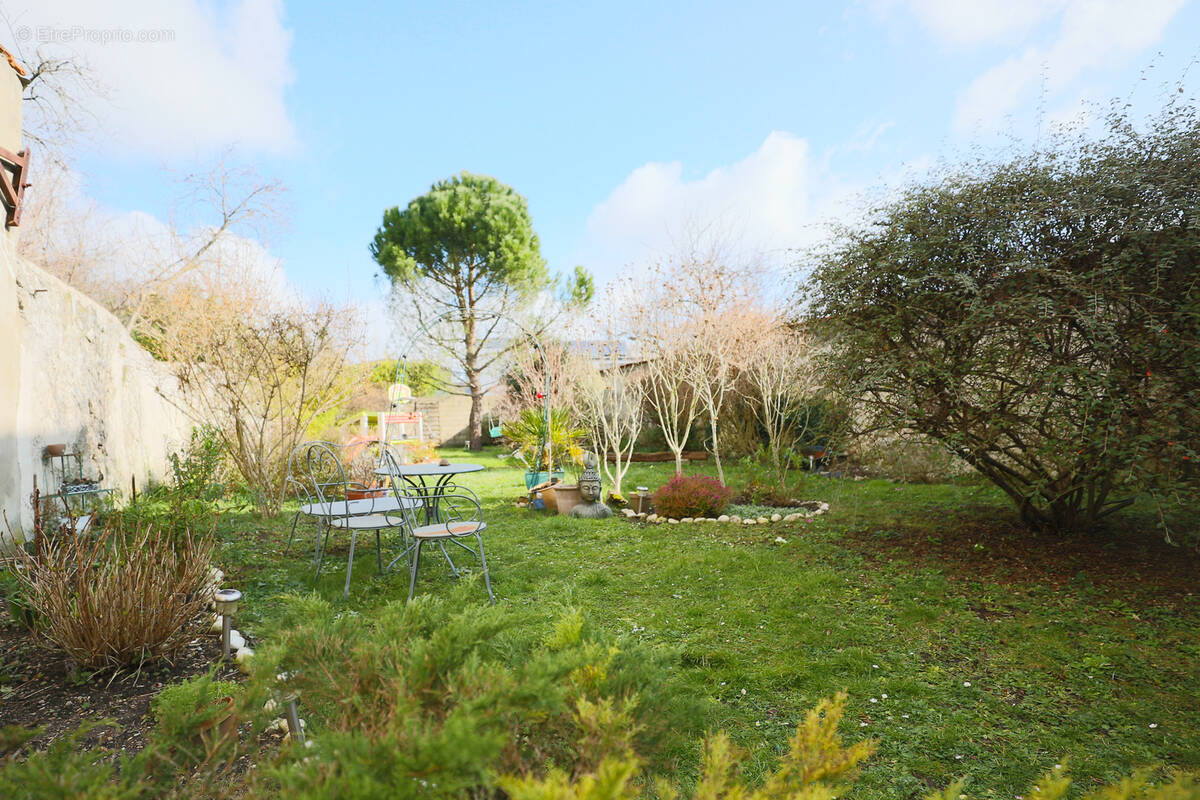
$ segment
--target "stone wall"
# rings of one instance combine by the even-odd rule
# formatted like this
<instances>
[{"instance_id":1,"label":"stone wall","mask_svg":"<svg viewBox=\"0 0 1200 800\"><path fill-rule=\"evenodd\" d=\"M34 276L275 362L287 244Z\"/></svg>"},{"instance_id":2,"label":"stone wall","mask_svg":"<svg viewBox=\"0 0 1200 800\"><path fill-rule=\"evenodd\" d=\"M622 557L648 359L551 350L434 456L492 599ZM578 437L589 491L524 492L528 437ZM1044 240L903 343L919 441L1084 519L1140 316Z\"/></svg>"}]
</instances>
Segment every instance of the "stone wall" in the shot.
<instances>
[{"instance_id":1,"label":"stone wall","mask_svg":"<svg viewBox=\"0 0 1200 800\"><path fill-rule=\"evenodd\" d=\"M0 236L0 538L21 538L32 530L33 511L29 501L36 475L40 489L56 490L60 477L42 455L45 445L61 443L82 454L82 473L88 477L104 476L101 485L128 493L132 476L143 486L146 479L166 476L167 454L183 446L193 425L173 402L179 393L169 372L131 339L118 319L94 301L16 254L17 227ZM20 149L20 85L14 72L0 59L0 145L14 152ZM30 177L36 191L36 153Z\"/></svg>"},{"instance_id":2,"label":"stone wall","mask_svg":"<svg viewBox=\"0 0 1200 800\"><path fill-rule=\"evenodd\" d=\"M56 489L61 478L43 456L44 446L61 442L82 455L82 471L85 477L103 476L102 485L128 494L132 477L144 486L147 479L167 476L167 454L184 446L193 424L175 405L180 396L174 378L127 334L120 321L100 305L14 253L9 242L0 242L0 411L0 505L13 533L32 530L32 509L29 503L35 474L42 491Z\"/></svg>"}]
</instances>

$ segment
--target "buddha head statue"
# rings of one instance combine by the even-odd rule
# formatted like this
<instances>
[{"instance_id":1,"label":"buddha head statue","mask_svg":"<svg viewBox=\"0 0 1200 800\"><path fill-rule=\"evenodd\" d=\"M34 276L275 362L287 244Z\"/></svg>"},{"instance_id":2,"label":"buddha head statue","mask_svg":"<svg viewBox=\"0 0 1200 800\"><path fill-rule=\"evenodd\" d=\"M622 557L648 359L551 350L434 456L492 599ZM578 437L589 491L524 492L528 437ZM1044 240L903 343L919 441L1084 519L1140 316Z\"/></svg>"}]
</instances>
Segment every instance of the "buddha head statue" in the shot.
<instances>
[{"instance_id":1,"label":"buddha head statue","mask_svg":"<svg viewBox=\"0 0 1200 800\"><path fill-rule=\"evenodd\" d=\"M596 458L589 452L584 459L585 468L578 481L580 496L585 503L598 503L601 496L601 478L596 466Z\"/></svg>"}]
</instances>

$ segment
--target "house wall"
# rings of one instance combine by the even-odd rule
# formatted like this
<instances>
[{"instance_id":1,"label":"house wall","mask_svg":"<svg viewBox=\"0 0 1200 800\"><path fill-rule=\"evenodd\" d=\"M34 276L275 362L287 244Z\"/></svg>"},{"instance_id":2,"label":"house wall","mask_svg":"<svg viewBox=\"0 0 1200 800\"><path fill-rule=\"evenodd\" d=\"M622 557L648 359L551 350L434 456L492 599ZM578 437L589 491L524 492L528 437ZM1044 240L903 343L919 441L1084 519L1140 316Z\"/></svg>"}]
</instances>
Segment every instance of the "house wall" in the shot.
<instances>
[{"instance_id":1,"label":"house wall","mask_svg":"<svg viewBox=\"0 0 1200 800\"><path fill-rule=\"evenodd\" d=\"M22 109L21 104L22 86L15 72L8 64L4 55L0 52L0 146L15 154L21 150L22 140ZM19 230L15 228L7 228L5 234L15 246Z\"/></svg>"}]
</instances>

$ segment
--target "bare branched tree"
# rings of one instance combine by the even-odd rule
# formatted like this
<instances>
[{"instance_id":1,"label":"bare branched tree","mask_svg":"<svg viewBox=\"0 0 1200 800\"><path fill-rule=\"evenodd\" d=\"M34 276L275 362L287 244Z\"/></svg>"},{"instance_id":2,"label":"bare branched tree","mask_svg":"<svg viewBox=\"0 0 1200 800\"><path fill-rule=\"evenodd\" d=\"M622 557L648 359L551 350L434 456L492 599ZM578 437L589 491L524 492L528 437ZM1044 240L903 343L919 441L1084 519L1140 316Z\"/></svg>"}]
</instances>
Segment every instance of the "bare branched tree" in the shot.
<instances>
[{"instance_id":1,"label":"bare branched tree","mask_svg":"<svg viewBox=\"0 0 1200 800\"><path fill-rule=\"evenodd\" d=\"M728 242L711 238L695 239L680 248L679 253L640 272L636 278L626 278L626 285L616 291L622 299L628 335L645 361L645 394L667 443L676 456L677 472L682 470L682 452L693 422L702 414L708 417L712 450L720 479L724 481L719 445L719 420L727 398L733 389L739 366L754 335L753 322L761 313L761 274L750 260L736 258Z\"/></svg>"},{"instance_id":2,"label":"bare branched tree","mask_svg":"<svg viewBox=\"0 0 1200 800\"><path fill-rule=\"evenodd\" d=\"M542 340L539 348L529 343L517 343L508 350L503 362L503 378L506 390L494 410L501 419L514 419L523 411L530 408L541 408L544 404L544 394L548 383L551 402L556 406L568 409L574 417L579 404L578 395L582 384L593 372L585 357L575 349L562 342Z\"/></svg>"},{"instance_id":3,"label":"bare branched tree","mask_svg":"<svg viewBox=\"0 0 1200 800\"><path fill-rule=\"evenodd\" d=\"M63 164L53 164L39 172L39 181L28 191L18 252L107 307L121 319L130 333L141 339L153 338L161 321L147 310L170 311L172 303L158 303L155 298L176 296L181 287L210 285L228 269L231 252L257 248L264 262L267 252L258 242L278 218L278 201L283 191L278 182L261 178L252 170L233 165L228 152L211 169L182 178L184 191L176 218L164 225L148 218L138 224L103 212L77 189L77 175ZM189 226L181 220L185 216L195 223Z\"/></svg>"},{"instance_id":4,"label":"bare branched tree","mask_svg":"<svg viewBox=\"0 0 1200 800\"><path fill-rule=\"evenodd\" d=\"M721 284L731 276L718 272L710 273L710 282L700 286L713 297L731 297L730 306L707 310L695 319L692 326L691 367L692 373L690 379L709 421L712 451L719 479L724 484L724 475L719 446L719 420L728 398L732 394L742 367L754 347L760 333L764 314L745 300L738 300L736 289L722 289Z\"/></svg>"},{"instance_id":5,"label":"bare branched tree","mask_svg":"<svg viewBox=\"0 0 1200 800\"><path fill-rule=\"evenodd\" d=\"M96 116L89 110L92 99L104 97L104 89L90 69L78 59L49 56L40 49L26 62L29 75L23 94L23 137L36 148L43 163L67 163L71 144L80 136L96 126Z\"/></svg>"},{"instance_id":6,"label":"bare branched tree","mask_svg":"<svg viewBox=\"0 0 1200 800\"><path fill-rule=\"evenodd\" d=\"M215 426L234 465L257 496L261 514L268 516L278 513L284 494L288 454L300 443L314 420L350 395L356 386L347 380L349 355L361 343L362 329L354 310L322 304L314 306L267 297L247 285L211 294L195 286L185 286L168 296L156 295L156 349L169 362L184 390L184 410L198 422Z\"/></svg>"},{"instance_id":7,"label":"bare branched tree","mask_svg":"<svg viewBox=\"0 0 1200 800\"><path fill-rule=\"evenodd\" d=\"M784 488L793 450L808 428L805 400L813 397L819 388L815 365L812 359L807 335L775 319L764 324L741 370L743 391L748 404L767 435L767 448L773 471L780 487Z\"/></svg>"},{"instance_id":8,"label":"bare branched tree","mask_svg":"<svg viewBox=\"0 0 1200 800\"><path fill-rule=\"evenodd\" d=\"M579 382L576 394L576 407L584 423L588 428L592 445L611 484L613 492L620 494L624 475L628 471L634 446L643 426L644 416L644 398L641 375L634 369L622 364L619 356L621 349L617 341L612 341L599 366L591 366L591 373Z\"/></svg>"},{"instance_id":9,"label":"bare branched tree","mask_svg":"<svg viewBox=\"0 0 1200 800\"><path fill-rule=\"evenodd\" d=\"M69 164L71 151L79 138L97 127L98 120L91 109L107 98L107 89L97 77L95 72L81 57L62 48L42 46L31 48L23 45L21 36L17 35L11 18L0 9L0 26L7 31L6 42L13 50L13 57L25 72L23 94L23 138L36 151L38 163L44 166L65 166Z\"/></svg>"},{"instance_id":10,"label":"bare branched tree","mask_svg":"<svg viewBox=\"0 0 1200 800\"><path fill-rule=\"evenodd\" d=\"M201 224L185 227L175 218L169 223L165 242L145 242L143 251L148 256L124 284L121 296L113 309L123 320L130 333L145 333L147 304L157 295L170 295L180 286L192 280L199 280L218 263L221 246L235 236L253 235L257 239L261 238L265 227L278 222L278 203L284 190L279 180L265 179L252 168L234 165L231 151L227 151L209 170L187 174L181 181L184 188L182 206L202 218Z\"/></svg>"},{"instance_id":11,"label":"bare branched tree","mask_svg":"<svg viewBox=\"0 0 1200 800\"><path fill-rule=\"evenodd\" d=\"M38 169L36 182L25 194L17 249L19 254L111 309L120 297L122 282L113 270L125 248L119 235L110 224L110 220L94 202L82 199L75 185L75 175L61 163L51 163Z\"/></svg>"},{"instance_id":12,"label":"bare branched tree","mask_svg":"<svg viewBox=\"0 0 1200 800\"><path fill-rule=\"evenodd\" d=\"M668 447L674 455L676 474L682 474L682 454L693 424L700 413L699 397L687 379L693 374L693 362L690 354L683 347L661 347L644 365L641 372L644 397L651 408Z\"/></svg>"}]
</instances>

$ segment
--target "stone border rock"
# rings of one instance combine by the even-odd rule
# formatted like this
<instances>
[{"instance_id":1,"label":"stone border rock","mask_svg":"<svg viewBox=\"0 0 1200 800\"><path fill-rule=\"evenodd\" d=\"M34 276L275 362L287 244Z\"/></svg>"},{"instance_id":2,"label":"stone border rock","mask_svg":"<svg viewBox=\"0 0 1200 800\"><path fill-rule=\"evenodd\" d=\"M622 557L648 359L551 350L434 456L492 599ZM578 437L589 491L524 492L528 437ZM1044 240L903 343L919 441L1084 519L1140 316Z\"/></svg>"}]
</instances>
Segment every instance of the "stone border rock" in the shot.
<instances>
[{"instance_id":1,"label":"stone border rock","mask_svg":"<svg viewBox=\"0 0 1200 800\"><path fill-rule=\"evenodd\" d=\"M697 518L687 517L680 519L661 516L655 513L635 512L631 509L623 509L624 517L632 522L643 522L649 524L725 523L746 525L767 524L778 522L795 522L803 518L811 518L828 512L830 507L828 503L821 501L805 501L815 507L784 515L779 513L773 514L769 517L743 518L737 515L721 515L716 518Z\"/></svg>"}]
</instances>

